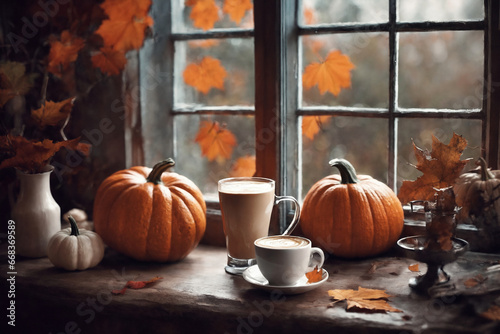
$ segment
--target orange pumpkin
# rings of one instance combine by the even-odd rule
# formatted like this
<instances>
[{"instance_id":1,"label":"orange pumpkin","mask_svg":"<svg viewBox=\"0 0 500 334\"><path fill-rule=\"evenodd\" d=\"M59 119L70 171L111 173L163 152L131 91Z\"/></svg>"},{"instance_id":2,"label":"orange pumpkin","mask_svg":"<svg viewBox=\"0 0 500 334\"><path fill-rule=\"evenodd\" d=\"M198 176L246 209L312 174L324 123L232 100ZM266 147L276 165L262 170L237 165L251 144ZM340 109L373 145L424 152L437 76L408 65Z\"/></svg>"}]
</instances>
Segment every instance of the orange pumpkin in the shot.
<instances>
[{"instance_id":1,"label":"orange pumpkin","mask_svg":"<svg viewBox=\"0 0 500 334\"><path fill-rule=\"evenodd\" d=\"M344 159L334 159L330 161L330 166L338 168L340 175L331 175L324 178L313 185L306 196L302 206L301 227L304 235L313 241L313 243L336 256L348 258L356 258L374 256L386 251L396 243L403 229L404 217L402 206L395 193L385 184L367 175L357 175L352 165Z\"/></svg>"},{"instance_id":2,"label":"orange pumpkin","mask_svg":"<svg viewBox=\"0 0 500 334\"><path fill-rule=\"evenodd\" d=\"M137 260L163 262L180 260L187 256L198 244L204 234L206 226L206 205L202 194L198 187L189 179L176 173L164 172L175 164L172 159L168 159L155 165L153 169L146 167L134 167L116 172L104 180L98 189L95 199L94 210L94 222L96 231L108 246Z\"/></svg>"}]
</instances>

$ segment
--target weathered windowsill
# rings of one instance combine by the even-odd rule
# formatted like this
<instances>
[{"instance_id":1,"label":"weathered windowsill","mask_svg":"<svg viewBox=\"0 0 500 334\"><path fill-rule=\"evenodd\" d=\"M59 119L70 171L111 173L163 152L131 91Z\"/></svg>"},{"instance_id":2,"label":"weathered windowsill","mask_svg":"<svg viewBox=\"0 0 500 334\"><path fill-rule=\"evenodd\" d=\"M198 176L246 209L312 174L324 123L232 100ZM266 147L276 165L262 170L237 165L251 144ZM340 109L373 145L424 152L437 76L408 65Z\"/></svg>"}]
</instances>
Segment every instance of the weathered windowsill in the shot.
<instances>
[{"instance_id":1,"label":"weathered windowsill","mask_svg":"<svg viewBox=\"0 0 500 334\"><path fill-rule=\"evenodd\" d=\"M348 261L329 258L325 266L330 274L329 280L317 289L301 295L285 296L278 290L272 293L256 290L241 277L226 274L223 269L226 259L225 248L201 245L182 261L170 264L157 264L136 262L108 249L102 263L97 267L79 272L68 272L54 268L47 258L35 259L17 259L15 281L16 333L173 333L182 332L205 333L302 333L312 331L316 333L372 332L389 333L435 332L446 333L492 333L499 330L500 325L476 315L472 306L498 296L498 292L476 297L444 297L432 299L412 293L407 281L418 274L408 270L408 266L416 261L394 256ZM390 304L404 313L373 314L346 312L344 302L328 308L330 301L327 291L331 289L355 289L359 286L386 290L391 295ZM477 270L483 270L500 260L500 256L469 252L456 262L445 267L457 286L463 286L463 281ZM110 290L122 288L127 280L147 280L155 276L164 278L142 290L127 290L124 295L113 296ZM3 300L5 301L9 286L5 243L2 248L1 276ZM500 286L500 271L496 271L484 284ZM0 328L8 328L5 314ZM420 272L425 273L425 264L420 264Z\"/></svg>"}]
</instances>

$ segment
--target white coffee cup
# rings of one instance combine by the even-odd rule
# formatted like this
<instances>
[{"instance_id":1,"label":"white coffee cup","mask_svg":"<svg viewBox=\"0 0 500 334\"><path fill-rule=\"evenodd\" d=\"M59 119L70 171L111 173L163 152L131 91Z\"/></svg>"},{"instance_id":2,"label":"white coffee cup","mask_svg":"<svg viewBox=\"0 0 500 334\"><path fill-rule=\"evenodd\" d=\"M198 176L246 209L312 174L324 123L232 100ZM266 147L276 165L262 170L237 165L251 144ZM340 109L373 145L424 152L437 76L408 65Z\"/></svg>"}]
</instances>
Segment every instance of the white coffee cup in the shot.
<instances>
[{"instance_id":1,"label":"white coffee cup","mask_svg":"<svg viewBox=\"0 0 500 334\"><path fill-rule=\"evenodd\" d=\"M309 271L316 267L321 268L324 262L324 252L319 248L311 246L311 241L306 238L295 236L274 235L260 238L254 242L257 262L258 267L262 274L268 281L269 285L280 286L289 286L293 285L305 275ZM320 259L315 259L315 254Z\"/></svg>"}]
</instances>

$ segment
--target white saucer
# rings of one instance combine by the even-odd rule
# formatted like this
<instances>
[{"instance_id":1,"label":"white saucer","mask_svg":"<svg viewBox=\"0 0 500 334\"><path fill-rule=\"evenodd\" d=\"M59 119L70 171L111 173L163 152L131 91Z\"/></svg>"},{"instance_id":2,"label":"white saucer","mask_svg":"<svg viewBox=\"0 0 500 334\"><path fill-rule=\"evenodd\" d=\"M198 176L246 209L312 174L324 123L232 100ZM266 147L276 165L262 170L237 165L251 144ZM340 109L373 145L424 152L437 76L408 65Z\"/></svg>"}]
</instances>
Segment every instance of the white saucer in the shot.
<instances>
[{"instance_id":1,"label":"white saucer","mask_svg":"<svg viewBox=\"0 0 500 334\"><path fill-rule=\"evenodd\" d=\"M277 286L269 285L268 281L262 274L259 269L257 265L253 265L245 270L242 275L244 279L255 287L269 291L278 290L282 291L285 294L298 294L306 292L312 290L316 288L325 282L329 278L329 274L326 270L322 268L322 277L321 281L316 282L312 283L307 283L308 280L305 274L298 282L293 285L289 286Z\"/></svg>"}]
</instances>

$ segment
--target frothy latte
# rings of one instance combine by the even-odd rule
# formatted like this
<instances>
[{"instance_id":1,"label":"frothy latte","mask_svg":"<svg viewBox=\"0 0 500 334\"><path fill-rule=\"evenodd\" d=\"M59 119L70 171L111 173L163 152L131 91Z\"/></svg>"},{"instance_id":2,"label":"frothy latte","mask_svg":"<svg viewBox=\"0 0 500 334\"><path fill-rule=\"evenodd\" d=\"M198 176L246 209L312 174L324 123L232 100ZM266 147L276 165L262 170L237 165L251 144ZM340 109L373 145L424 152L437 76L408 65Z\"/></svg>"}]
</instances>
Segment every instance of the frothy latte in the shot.
<instances>
[{"instance_id":1,"label":"frothy latte","mask_svg":"<svg viewBox=\"0 0 500 334\"><path fill-rule=\"evenodd\" d=\"M272 236L270 237L263 238L256 241L256 245L260 246L260 247L280 249L287 248L297 248L309 245L309 241L302 238L297 237L285 236Z\"/></svg>"}]
</instances>

